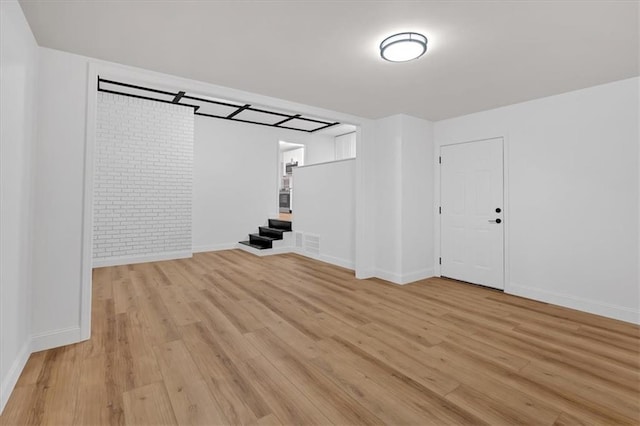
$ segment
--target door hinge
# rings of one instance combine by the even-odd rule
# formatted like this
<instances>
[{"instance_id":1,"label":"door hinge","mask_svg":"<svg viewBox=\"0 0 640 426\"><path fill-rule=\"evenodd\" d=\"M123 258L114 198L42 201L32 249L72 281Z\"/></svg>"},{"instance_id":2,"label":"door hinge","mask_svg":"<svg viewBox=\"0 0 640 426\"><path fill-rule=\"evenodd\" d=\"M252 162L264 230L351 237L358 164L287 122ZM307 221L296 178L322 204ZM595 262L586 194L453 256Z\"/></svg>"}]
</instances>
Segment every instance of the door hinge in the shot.
<instances>
[{"instance_id":1,"label":"door hinge","mask_svg":"<svg viewBox=\"0 0 640 426\"><path fill-rule=\"evenodd\" d=\"M442 162L442 158L443 157L439 156L439 164L443 163Z\"/></svg>"},{"instance_id":2,"label":"door hinge","mask_svg":"<svg viewBox=\"0 0 640 426\"><path fill-rule=\"evenodd\" d=\"M443 213L442 212L442 209L440 205L439 207L439 214Z\"/></svg>"},{"instance_id":3,"label":"door hinge","mask_svg":"<svg viewBox=\"0 0 640 426\"><path fill-rule=\"evenodd\" d=\"M442 260L440 256L439 261L440 266L442 264Z\"/></svg>"}]
</instances>

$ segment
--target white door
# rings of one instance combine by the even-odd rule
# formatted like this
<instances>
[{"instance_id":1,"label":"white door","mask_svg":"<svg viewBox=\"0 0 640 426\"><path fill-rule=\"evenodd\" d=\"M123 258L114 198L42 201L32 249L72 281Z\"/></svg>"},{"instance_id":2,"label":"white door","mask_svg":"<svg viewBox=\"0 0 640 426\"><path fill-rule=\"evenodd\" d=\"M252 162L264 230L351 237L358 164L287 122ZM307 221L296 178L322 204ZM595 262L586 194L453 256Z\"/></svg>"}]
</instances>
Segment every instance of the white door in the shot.
<instances>
[{"instance_id":1,"label":"white door","mask_svg":"<svg viewBox=\"0 0 640 426\"><path fill-rule=\"evenodd\" d=\"M504 290L504 221L503 188L503 138L493 139L445 146L441 146L441 275L451 278Z\"/></svg>"}]
</instances>

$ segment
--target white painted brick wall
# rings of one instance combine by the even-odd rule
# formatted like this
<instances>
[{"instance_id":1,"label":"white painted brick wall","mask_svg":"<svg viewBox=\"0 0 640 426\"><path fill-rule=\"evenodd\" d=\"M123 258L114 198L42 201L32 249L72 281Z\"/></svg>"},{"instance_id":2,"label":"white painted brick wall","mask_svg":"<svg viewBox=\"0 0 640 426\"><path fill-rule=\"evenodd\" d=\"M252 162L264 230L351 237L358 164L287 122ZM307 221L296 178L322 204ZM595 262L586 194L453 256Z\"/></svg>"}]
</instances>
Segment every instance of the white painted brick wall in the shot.
<instances>
[{"instance_id":1,"label":"white painted brick wall","mask_svg":"<svg viewBox=\"0 0 640 426\"><path fill-rule=\"evenodd\" d=\"M94 182L94 229L93 258L103 264L110 259L130 259L150 257L178 252L191 252L192 240L193 151L194 131L194 116L192 108L99 92L98 96L97 123Z\"/></svg>"}]
</instances>

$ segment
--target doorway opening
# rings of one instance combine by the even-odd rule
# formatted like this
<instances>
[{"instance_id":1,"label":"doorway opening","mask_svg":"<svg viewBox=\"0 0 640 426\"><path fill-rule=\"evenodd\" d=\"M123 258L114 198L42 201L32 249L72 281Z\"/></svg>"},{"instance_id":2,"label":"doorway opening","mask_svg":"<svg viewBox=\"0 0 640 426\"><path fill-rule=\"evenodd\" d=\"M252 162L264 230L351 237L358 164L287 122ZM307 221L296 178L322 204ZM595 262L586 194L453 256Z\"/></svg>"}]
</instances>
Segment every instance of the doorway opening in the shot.
<instances>
[{"instance_id":1,"label":"doorway opening","mask_svg":"<svg viewBox=\"0 0 640 426\"><path fill-rule=\"evenodd\" d=\"M278 200L279 212L279 219L283 220L292 221L293 217L294 199L294 181L293 172L294 168L305 165L305 144L294 143L283 141L279 141L279 166L278 170L279 184Z\"/></svg>"}]
</instances>

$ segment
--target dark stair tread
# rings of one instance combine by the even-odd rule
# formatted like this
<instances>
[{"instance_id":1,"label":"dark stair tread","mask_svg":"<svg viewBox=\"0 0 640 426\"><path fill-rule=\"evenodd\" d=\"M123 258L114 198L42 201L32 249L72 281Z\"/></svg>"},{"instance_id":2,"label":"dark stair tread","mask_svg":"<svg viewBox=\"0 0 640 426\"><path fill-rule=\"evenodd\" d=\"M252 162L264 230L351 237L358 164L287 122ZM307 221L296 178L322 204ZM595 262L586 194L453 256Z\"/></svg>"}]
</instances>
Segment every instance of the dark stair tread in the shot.
<instances>
[{"instance_id":1,"label":"dark stair tread","mask_svg":"<svg viewBox=\"0 0 640 426\"><path fill-rule=\"evenodd\" d=\"M268 222L268 226L271 228L280 229L286 231L291 231L292 229L292 223L293 222L279 219L269 219Z\"/></svg>"},{"instance_id":2,"label":"dark stair tread","mask_svg":"<svg viewBox=\"0 0 640 426\"><path fill-rule=\"evenodd\" d=\"M288 231L281 229L268 227L266 226L260 226L259 229L259 235L266 236L270 236L278 240L282 239L283 237L283 233Z\"/></svg>"},{"instance_id":3,"label":"dark stair tread","mask_svg":"<svg viewBox=\"0 0 640 426\"><path fill-rule=\"evenodd\" d=\"M249 234L249 242L254 245L259 245L266 248L272 248L273 245L272 242L277 239L275 238L265 236L261 236L258 234Z\"/></svg>"},{"instance_id":4,"label":"dark stair tread","mask_svg":"<svg viewBox=\"0 0 640 426\"><path fill-rule=\"evenodd\" d=\"M262 245L253 244L249 241L240 241L239 243L253 248L255 249L262 250L267 249L270 247L260 246Z\"/></svg>"},{"instance_id":5,"label":"dark stair tread","mask_svg":"<svg viewBox=\"0 0 640 426\"><path fill-rule=\"evenodd\" d=\"M253 233L254 234L249 234L251 240L252 239L261 240L267 242L269 242L279 240L279 238L267 236L265 236Z\"/></svg>"},{"instance_id":6,"label":"dark stair tread","mask_svg":"<svg viewBox=\"0 0 640 426\"><path fill-rule=\"evenodd\" d=\"M278 228L275 228L267 226L259 226L259 229L269 230L272 231L283 232L287 232L286 230Z\"/></svg>"}]
</instances>

